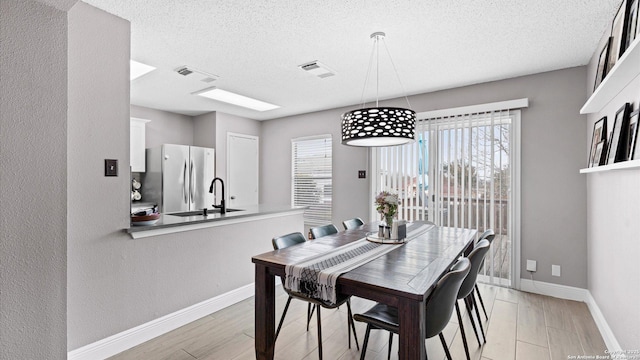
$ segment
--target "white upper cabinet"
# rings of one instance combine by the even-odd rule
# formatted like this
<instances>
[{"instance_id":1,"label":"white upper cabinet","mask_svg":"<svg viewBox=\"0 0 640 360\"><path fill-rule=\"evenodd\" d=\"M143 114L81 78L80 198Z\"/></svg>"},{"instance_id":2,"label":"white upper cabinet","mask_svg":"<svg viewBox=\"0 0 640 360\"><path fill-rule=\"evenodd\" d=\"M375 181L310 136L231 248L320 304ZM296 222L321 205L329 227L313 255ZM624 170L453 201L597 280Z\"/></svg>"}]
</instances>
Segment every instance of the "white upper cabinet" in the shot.
<instances>
[{"instance_id":1,"label":"white upper cabinet","mask_svg":"<svg viewBox=\"0 0 640 360\"><path fill-rule=\"evenodd\" d=\"M149 120L134 118L130 118L130 160L131 172L145 172L145 128L146 124Z\"/></svg>"}]
</instances>

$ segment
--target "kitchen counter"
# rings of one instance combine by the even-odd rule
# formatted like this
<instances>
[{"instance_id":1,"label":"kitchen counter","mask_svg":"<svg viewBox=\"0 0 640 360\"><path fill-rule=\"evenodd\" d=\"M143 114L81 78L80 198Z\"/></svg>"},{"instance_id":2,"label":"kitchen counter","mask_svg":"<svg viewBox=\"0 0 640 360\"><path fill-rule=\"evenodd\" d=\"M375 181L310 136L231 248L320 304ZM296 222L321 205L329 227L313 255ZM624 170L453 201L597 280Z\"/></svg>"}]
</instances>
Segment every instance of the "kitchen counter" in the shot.
<instances>
[{"instance_id":1,"label":"kitchen counter","mask_svg":"<svg viewBox=\"0 0 640 360\"><path fill-rule=\"evenodd\" d=\"M134 225L124 230L134 239L186 231L246 222L263 219L304 212L304 207L296 207L280 205L262 205L242 207L242 210L229 212L223 215L219 213L209 213L208 216L201 215L181 216L166 214L162 214L159 220L155 224L142 226Z\"/></svg>"}]
</instances>

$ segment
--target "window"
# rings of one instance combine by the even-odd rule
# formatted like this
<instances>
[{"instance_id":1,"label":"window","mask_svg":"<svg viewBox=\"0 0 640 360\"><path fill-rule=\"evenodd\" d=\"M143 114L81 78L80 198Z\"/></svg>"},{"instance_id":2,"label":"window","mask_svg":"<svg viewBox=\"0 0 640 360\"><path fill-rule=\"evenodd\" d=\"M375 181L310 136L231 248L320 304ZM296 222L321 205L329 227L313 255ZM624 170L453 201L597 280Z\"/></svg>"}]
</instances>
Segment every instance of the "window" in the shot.
<instances>
[{"instance_id":1,"label":"window","mask_svg":"<svg viewBox=\"0 0 640 360\"><path fill-rule=\"evenodd\" d=\"M332 138L330 134L310 137L292 139L292 206L307 206L304 216L304 221L307 228L331 223L332 219Z\"/></svg>"}]
</instances>

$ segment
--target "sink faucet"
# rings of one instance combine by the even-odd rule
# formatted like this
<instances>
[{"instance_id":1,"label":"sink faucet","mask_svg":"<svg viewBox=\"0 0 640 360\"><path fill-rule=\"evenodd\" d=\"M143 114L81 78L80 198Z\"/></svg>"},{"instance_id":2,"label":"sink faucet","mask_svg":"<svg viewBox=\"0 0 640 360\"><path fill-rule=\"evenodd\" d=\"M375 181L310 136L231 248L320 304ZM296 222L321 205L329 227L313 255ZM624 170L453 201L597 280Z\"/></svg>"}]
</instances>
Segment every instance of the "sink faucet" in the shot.
<instances>
[{"instance_id":1,"label":"sink faucet","mask_svg":"<svg viewBox=\"0 0 640 360\"><path fill-rule=\"evenodd\" d=\"M222 193L222 198L219 205L212 204L214 205L211 205L215 208L219 208L221 214L225 214L226 213L225 200L224 183L222 179L218 177L217 177L212 180L209 191L209 193L213 193L214 191L215 186L215 182L219 180L221 185Z\"/></svg>"}]
</instances>

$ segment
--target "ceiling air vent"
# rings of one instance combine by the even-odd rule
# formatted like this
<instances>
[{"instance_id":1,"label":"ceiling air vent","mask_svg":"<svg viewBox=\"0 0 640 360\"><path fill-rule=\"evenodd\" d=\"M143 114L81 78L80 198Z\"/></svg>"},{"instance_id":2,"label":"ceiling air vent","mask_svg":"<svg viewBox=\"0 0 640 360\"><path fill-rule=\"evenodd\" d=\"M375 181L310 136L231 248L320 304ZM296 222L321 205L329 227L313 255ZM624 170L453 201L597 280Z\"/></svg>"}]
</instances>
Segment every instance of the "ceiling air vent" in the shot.
<instances>
[{"instance_id":1,"label":"ceiling air vent","mask_svg":"<svg viewBox=\"0 0 640 360\"><path fill-rule=\"evenodd\" d=\"M330 77L335 75L335 72L329 68L325 65L317 61L313 61L298 66L305 71L320 78L325 78Z\"/></svg>"},{"instance_id":2,"label":"ceiling air vent","mask_svg":"<svg viewBox=\"0 0 640 360\"><path fill-rule=\"evenodd\" d=\"M216 80L220 76L215 75L186 66L182 66L174 70L178 73L178 74L199 80L206 83L210 83Z\"/></svg>"}]
</instances>

